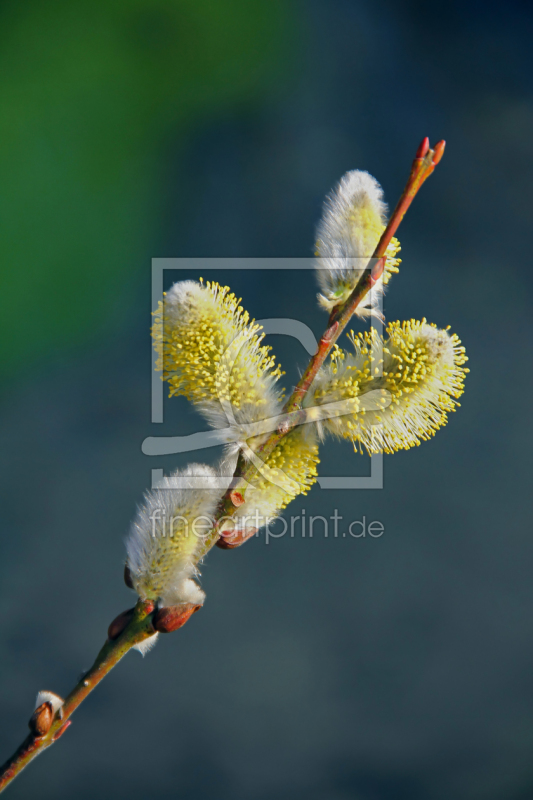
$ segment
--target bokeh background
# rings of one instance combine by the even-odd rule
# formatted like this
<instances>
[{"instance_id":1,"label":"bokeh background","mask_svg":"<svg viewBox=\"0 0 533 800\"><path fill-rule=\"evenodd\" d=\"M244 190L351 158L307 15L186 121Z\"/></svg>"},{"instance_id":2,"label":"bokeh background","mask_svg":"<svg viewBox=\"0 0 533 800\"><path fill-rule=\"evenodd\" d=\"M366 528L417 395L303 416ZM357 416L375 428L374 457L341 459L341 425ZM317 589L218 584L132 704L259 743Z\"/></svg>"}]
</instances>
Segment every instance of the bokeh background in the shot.
<instances>
[{"instance_id":1,"label":"bokeh background","mask_svg":"<svg viewBox=\"0 0 533 800\"><path fill-rule=\"evenodd\" d=\"M531 287L529 239L533 180L533 11L527 2L383 0L105 0L0 3L0 160L2 533L0 543L0 761L22 741L37 689L67 693L102 644L108 622L134 599L122 583L123 537L154 466L172 470L184 457L149 458L140 451L145 436L199 431L202 423L181 398L165 404L165 424L151 425L150 260L153 256L309 257L323 196L347 169L366 168L380 180L393 206L421 137L448 140L446 158L422 191L401 228L403 265L385 301L388 318L427 317L458 332L467 347L471 370L461 408L430 444L386 458L383 491L326 491L315 488L286 511L380 520L386 528L381 539L282 538L269 545L255 540L237 552L212 552L202 573L207 605L179 634L165 638L145 660L131 653L76 714L68 735L24 773L9 790L15 798L128 798L346 800L527 800L533 796L533 543L530 507ZM227 272L216 276L236 290L254 317L297 317L319 334L326 319L316 307L314 277L304 272ZM368 474L368 459L331 442L322 452L322 474ZM291 383L307 357L296 341L271 337ZM198 455L214 463L215 449Z\"/></svg>"}]
</instances>

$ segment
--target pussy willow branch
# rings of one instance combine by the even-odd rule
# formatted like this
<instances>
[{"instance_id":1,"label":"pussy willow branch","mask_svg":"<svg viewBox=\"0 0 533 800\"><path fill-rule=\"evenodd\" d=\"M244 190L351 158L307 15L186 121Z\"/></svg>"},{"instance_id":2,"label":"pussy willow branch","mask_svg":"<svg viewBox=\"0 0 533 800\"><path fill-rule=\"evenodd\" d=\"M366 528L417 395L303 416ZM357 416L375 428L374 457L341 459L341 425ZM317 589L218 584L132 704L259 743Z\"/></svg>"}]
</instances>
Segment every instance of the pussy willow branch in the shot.
<instances>
[{"instance_id":1,"label":"pussy willow branch","mask_svg":"<svg viewBox=\"0 0 533 800\"><path fill-rule=\"evenodd\" d=\"M383 273L386 249L418 190L442 158L445 145L443 140L430 149L427 137L418 148L406 186L376 247L368 268L345 303L334 308L325 331L320 340L316 352L284 407L282 420L256 452L263 463L275 449L283 437L305 420L303 403L315 377L361 301ZM42 736L31 733L14 754L0 769L0 793L41 752L56 742L70 725L70 716L93 689L135 644L142 642L155 632L152 624L154 607L150 602L139 601L129 622L117 638L107 640L89 671L85 674L67 697L61 709L56 714L48 732ZM215 517L213 530L205 540L203 555L220 539L221 532L217 523L224 517L231 517L242 502L248 482L259 472L254 464L245 460L241 452L231 484L220 503ZM241 495L238 504L234 500Z\"/></svg>"},{"instance_id":2,"label":"pussy willow branch","mask_svg":"<svg viewBox=\"0 0 533 800\"><path fill-rule=\"evenodd\" d=\"M372 266L367 268L349 298L342 304L333 309L326 330L319 341L316 353L312 357L300 380L285 405L282 418L277 427L257 450L257 455L264 463L275 449L283 437L306 419L303 403L314 379L362 300L379 279L385 268L385 252L411 203L422 184L432 173L444 154L445 141L440 141L431 150L427 136L418 148L407 183L369 262ZM232 481L217 510L214 528L205 541L203 553L207 553L220 537L221 533L217 524L219 520L232 517L245 494L247 485L258 473L257 465L245 459L241 451Z\"/></svg>"}]
</instances>

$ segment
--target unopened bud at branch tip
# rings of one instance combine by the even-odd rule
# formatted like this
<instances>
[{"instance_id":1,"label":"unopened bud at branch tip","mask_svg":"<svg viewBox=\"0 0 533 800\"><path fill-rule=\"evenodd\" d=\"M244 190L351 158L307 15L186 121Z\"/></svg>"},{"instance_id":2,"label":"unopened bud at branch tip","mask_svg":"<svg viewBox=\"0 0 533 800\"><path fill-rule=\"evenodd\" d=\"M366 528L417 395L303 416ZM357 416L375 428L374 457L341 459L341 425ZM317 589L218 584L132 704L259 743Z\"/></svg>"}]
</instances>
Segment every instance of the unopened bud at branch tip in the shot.
<instances>
[{"instance_id":1,"label":"unopened bud at branch tip","mask_svg":"<svg viewBox=\"0 0 533 800\"><path fill-rule=\"evenodd\" d=\"M423 158L428 153L429 149L429 138L426 136L422 141L419 146L416 153L416 158Z\"/></svg>"},{"instance_id":2,"label":"unopened bud at branch tip","mask_svg":"<svg viewBox=\"0 0 533 800\"><path fill-rule=\"evenodd\" d=\"M441 140L434 146L433 150L434 154L433 155L432 162L435 166L439 163L443 156L446 144L445 140Z\"/></svg>"}]
</instances>

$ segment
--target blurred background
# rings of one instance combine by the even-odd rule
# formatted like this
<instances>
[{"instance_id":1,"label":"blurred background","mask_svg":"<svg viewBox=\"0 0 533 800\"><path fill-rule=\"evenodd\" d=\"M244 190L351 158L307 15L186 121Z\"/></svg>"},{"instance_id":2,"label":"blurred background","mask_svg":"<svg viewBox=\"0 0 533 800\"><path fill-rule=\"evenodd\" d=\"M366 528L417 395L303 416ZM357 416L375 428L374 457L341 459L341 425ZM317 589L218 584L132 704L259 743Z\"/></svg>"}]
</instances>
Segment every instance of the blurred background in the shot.
<instances>
[{"instance_id":1,"label":"blurred background","mask_svg":"<svg viewBox=\"0 0 533 800\"><path fill-rule=\"evenodd\" d=\"M149 458L140 451L144 437L201 431L203 423L182 398L165 401L165 424L151 425L151 257L309 257L324 195L347 169L364 168L377 177L393 207L422 136L448 140L446 157L415 202L400 231L403 263L385 301L388 319L425 317L457 332L467 347L471 369L461 407L435 439L413 450L386 457L383 491L312 491L285 511L383 522L383 537L255 540L236 552L212 551L202 569L207 605L179 635L164 638L145 660L131 653L77 712L67 736L26 771L9 790L11 798L127 798L349 800L526 800L533 797L533 544L529 498L531 369L526 344L532 338L529 241L533 177L533 12L529 2L458 0L429 6L419 0L255 0L119 0L42 3L0 2L0 160L2 533L0 543L0 720L0 762L20 744L39 688L66 694L102 645L109 621L134 601L122 581L123 537L154 468L174 469L186 457ZM326 318L316 305L314 276L305 272L229 271L211 276L231 285L254 317L296 317L320 334ZM368 475L369 459L331 441L322 451L321 474ZM307 355L295 340L270 337L291 384ZM214 463L215 448L193 456Z\"/></svg>"}]
</instances>

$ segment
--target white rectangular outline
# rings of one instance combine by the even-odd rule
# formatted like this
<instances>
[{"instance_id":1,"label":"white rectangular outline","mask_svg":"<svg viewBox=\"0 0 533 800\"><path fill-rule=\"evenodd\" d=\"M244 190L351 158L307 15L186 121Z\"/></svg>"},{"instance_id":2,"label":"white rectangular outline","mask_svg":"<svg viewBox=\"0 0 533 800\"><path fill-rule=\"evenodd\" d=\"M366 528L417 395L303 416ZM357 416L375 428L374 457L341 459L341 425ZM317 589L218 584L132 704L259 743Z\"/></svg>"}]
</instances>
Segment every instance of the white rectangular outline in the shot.
<instances>
[{"instance_id":1,"label":"white rectangular outline","mask_svg":"<svg viewBox=\"0 0 533 800\"><path fill-rule=\"evenodd\" d=\"M206 271L227 270L300 270L315 271L317 267L317 260L313 258L205 258L183 257L165 258L157 257L151 259L152 271L151 277L152 311L156 311L163 298L163 278L165 269L180 270L194 270L201 274ZM318 477L317 482L321 489L383 489L384 472L383 467L383 453L370 454L370 476L336 476ZM162 423L164 414L164 386L159 374L155 370L157 355L153 349L152 360L151 423ZM163 470L159 468L151 468L151 488L161 488L165 480ZM379 318L371 317L371 326L377 330L378 334L382 334L383 324ZM383 295L378 296L378 307L381 312ZM247 267L239 266L239 262L245 262Z\"/></svg>"}]
</instances>

